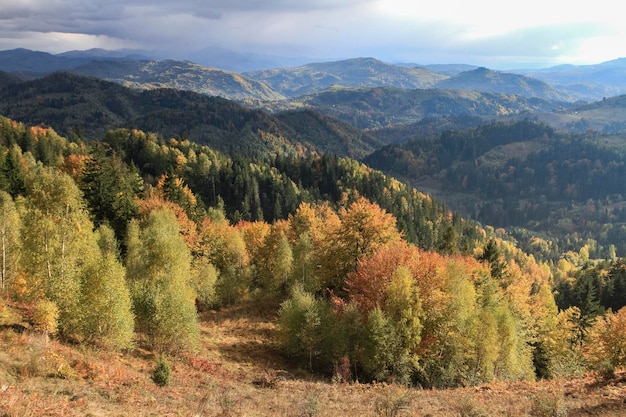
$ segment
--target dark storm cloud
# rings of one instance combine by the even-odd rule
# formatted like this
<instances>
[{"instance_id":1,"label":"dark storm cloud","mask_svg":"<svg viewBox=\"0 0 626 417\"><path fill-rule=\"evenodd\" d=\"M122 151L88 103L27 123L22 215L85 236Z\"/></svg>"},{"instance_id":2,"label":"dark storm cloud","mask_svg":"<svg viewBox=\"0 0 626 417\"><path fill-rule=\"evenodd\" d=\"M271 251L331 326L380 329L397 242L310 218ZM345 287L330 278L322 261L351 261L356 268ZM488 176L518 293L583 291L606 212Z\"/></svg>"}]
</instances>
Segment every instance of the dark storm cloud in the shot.
<instances>
[{"instance_id":1,"label":"dark storm cloud","mask_svg":"<svg viewBox=\"0 0 626 417\"><path fill-rule=\"evenodd\" d=\"M338 59L359 56L371 56L386 60L424 63L461 61L488 66L491 62L535 60L543 62L576 55L578 50L590 37L607 36L614 47L626 44L617 36L610 35L599 23L585 23L592 10L577 11L574 6L564 10L575 14L554 22L546 17L552 16L551 10L538 14L530 12L535 8L529 6L514 13L494 0L477 0L477 4L448 0L420 4L407 0L108 0L0 0L0 50L21 47L57 52L98 47L113 49L126 47L166 51L192 51L214 46L245 52L320 57ZM545 6L552 3L540 3L536 0L527 0ZM498 15L479 12L487 9ZM593 18L599 22L598 11Z\"/></svg>"}]
</instances>

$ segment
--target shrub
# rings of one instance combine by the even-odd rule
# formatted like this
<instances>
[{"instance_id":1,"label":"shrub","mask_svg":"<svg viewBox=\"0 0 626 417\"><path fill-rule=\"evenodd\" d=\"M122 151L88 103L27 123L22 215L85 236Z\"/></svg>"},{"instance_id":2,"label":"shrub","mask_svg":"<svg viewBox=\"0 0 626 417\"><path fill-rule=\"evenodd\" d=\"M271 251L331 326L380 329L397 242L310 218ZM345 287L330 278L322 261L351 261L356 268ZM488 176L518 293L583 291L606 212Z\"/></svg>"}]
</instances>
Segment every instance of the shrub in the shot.
<instances>
[{"instance_id":1,"label":"shrub","mask_svg":"<svg viewBox=\"0 0 626 417\"><path fill-rule=\"evenodd\" d=\"M299 417L312 417L318 414L320 410L320 401L319 396L315 393L308 393L305 398L301 399L299 403L295 404L297 411Z\"/></svg>"},{"instance_id":2,"label":"shrub","mask_svg":"<svg viewBox=\"0 0 626 417\"><path fill-rule=\"evenodd\" d=\"M32 314L32 320L33 328L46 334L51 335L55 334L58 328L59 310L55 303L46 299L42 299L35 304Z\"/></svg>"},{"instance_id":3,"label":"shrub","mask_svg":"<svg viewBox=\"0 0 626 417\"><path fill-rule=\"evenodd\" d=\"M155 368L152 375L152 379L154 383L161 387L168 386L170 379L170 366L167 360L164 356L160 356L157 360Z\"/></svg>"},{"instance_id":4,"label":"shrub","mask_svg":"<svg viewBox=\"0 0 626 417\"><path fill-rule=\"evenodd\" d=\"M563 417L567 415L567 410L564 404L562 395L556 393L544 392L533 396L531 399L532 404L530 412L530 415L534 417Z\"/></svg>"},{"instance_id":5,"label":"shrub","mask_svg":"<svg viewBox=\"0 0 626 417\"><path fill-rule=\"evenodd\" d=\"M386 417L396 417L405 411L409 410L412 399L410 389L398 388L392 385L387 388L384 393L378 396L374 403L374 410L376 415Z\"/></svg>"},{"instance_id":6,"label":"shrub","mask_svg":"<svg viewBox=\"0 0 626 417\"><path fill-rule=\"evenodd\" d=\"M456 408L459 417L487 417L488 415L484 410L476 405L471 396L466 396L460 403Z\"/></svg>"}]
</instances>

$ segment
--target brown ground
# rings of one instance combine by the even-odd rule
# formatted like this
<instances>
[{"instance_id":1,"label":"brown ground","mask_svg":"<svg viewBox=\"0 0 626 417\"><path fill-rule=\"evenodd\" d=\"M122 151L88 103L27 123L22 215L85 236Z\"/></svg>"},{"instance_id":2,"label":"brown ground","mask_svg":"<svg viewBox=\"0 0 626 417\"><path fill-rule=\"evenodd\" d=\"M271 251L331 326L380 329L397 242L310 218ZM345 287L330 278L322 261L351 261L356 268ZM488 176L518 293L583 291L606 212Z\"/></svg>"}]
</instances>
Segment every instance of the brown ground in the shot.
<instances>
[{"instance_id":1,"label":"brown ground","mask_svg":"<svg viewBox=\"0 0 626 417\"><path fill-rule=\"evenodd\" d=\"M202 319L203 346L197 354L170 360L172 371L171 384L161 389L150 380L155 359L151 352L137 349L130 354L118 354L68 346L35 334L17 333L10 329L0 330L0 416L314 416L576 416L626 416L626 379L620 374L612 380L601 382L592 377L564 380L535 382L497 383L478 387L448 390L415 390L393 385L335 384L294 369L286 369L276 344L276 327L269 307L264 310L257 306L244 305L217 312L204 313Z\"/></svg>"}]
</instances>

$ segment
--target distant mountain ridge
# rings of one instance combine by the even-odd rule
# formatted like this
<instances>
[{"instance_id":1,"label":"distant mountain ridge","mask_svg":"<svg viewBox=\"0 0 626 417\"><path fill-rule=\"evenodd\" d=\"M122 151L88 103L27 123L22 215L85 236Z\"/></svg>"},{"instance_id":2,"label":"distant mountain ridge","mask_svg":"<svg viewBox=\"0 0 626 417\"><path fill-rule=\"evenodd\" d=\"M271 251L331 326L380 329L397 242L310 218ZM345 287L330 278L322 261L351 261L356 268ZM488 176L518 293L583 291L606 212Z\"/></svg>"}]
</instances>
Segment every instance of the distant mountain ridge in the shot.
<instances>
[{"instance_id":1,"label":"distant mountain ridge","mask_svg":"<svg viewBox=\"0 0 626 417\"><path fill-rule=\"evenodd\" d=\"M284 117L278 118L260 110L254 110L225 99L192 92L169 89L158 89L142 91L133 90L115 83L68 73L54 73L45 77L31 81L8 82L0 91L0 114L18 121L33 125L46 124L65 137L73 138L77 136L89 139L101 139L108 130L119 128L134 128L168 137L188 138L201 144L206 144L226 153L236 152L246 155L263 155L321 153L329 152L360 159L385 143L339 121L331 120L324 116L302 111Z\"/></svg>"},{"instance_id":2,"label":"distant mountain ridge","mask_svg":"<svg viewBox=\"0 0 626 417\"><path fill-rule=\"evenodd\" d=\"M91 58L82 57L78 58L59 56L53 55L45 52L33 51L22 48L0 51L0 70L8 73L17 72L49 73L50 72L67 70L88 62Z\"/></svg>"},{"instance_id":3,"label":"distant mountain ridge","mask_svg":"<svg viewBox=\"0 0 626 417\"><path fill-rule=\"evenodd\" d=\"M617 59L593 65L583 65L579 66L571 65L562 65L550 68L537 70L519 70L514 72L526 75L546 82L563 91L567 92L574 97L581 100L592 101L600 100L605 97L609 97L626 94L626 57Z\"/></svg>"},{"instance_id":4,"label":"distant mountain ridge","mask_svg":"<svg viewBox=\"0 0 626 417\"><path fill-rule=\"evenodd\" d=\"M392 65L372 58L354 58L340 61L308 64L299 67L283 68L246 72L243 75L266 83L273 89L288 97L294 97L320 91L335 85L347 87L377 87L382 86L402 88L406 89L431 88L448 76L423 68L410 68Z\"/></svg>"},{"instance_id":5,"label":"distant mountain ridge","mask_svg":"<svg viewBox=\"0 0 626 417\"><path fill-rule=\"evenodd\" d=\"M116 59L139 60L149 60L153 57L145 51L129 49L113 50L108 50L100 48L93 48L88 50L75 50L69 51L55 55L55 56L82 60L97 59Z\"/></svg>"},{"instance_id":6,"label":"distant mountain ridge","mask_svg":"<svg viewBox=\"0 0 626 417\"><path fill-rule=\"evenodd\" d=\"M248 99L270 101L284 99L282 95L277 93L261 82L245 78L240 74L199 65L188 61L166 60L159 61L151 60L125 60L121 61L93 61L75 68L71 72L81 75L94 77L119 83L128 87L139 89L172 88L180 90L184 90L241 101Z\"/></svg>"},{"instance_id":7,"label":"distant mountain ridge","mask_svg":"<svg viewBox=\"0 0 626 417\"><path fill-rule=\"evenodd\" d=\"M559 102L537 98L529 98L520 96L467 90L419 89L410 90L390 87L360 88L351 88L335 87L321 92L273 104L273 111L302 108L311 108L321 113L361 128L379 128L385 126L414 123L426 118L439 118L463 116L480 117L487 120L498 118L527 115L537 112L550 112L558 108L565 108L572 105L571 103Z\"/></svg>"},{"instance_id":8,"label":"distant mountain ridge","mask_svg":"<svg viewBox=\"0 0 626 417\"><path fill-rule=\"evenodd\" d=\"M526 97L534 97L549 100L567 102L575 100L566 93L559 91L547 83L537 79L517 74L496 71L481 67L476 69L462 72L456 75L437 83L436 87L442 89L463 89L505 94L514 94Z\"/></svg>"},{"instance_id":9,"label":"distant mountain ridge","mask_svg":"<svg viewBox=\"0 0 626 417\"><path fill-rule=\"evenodd\" d=\"M435 64L423 66L416 64L389 64L373 58L359 58L313 63L297 66L241 72L228 71L222 68L243 69L255 62L257 66L276 64L287 61L251 54L242 54L218 48L206 48L193 56L204 63L216 63L212 68L189 61L157 58L158 52L130 50L110 51L96 48L84 51L70 51L55 55L21 48L8 51L0 51L0 69L24 79L32 79L56 71L68 71L113 80L138 89L169 87L220 96L240 101L261 102L280 100L281 96L292 97L310 94L335 86L350 87L394 87L406 89L450 88L521 95L563 101L593 101L626 93L626 58L595 65L581 66L565 65L538 70L496 71L464 64Z\"/></svg>"}]
</instances>

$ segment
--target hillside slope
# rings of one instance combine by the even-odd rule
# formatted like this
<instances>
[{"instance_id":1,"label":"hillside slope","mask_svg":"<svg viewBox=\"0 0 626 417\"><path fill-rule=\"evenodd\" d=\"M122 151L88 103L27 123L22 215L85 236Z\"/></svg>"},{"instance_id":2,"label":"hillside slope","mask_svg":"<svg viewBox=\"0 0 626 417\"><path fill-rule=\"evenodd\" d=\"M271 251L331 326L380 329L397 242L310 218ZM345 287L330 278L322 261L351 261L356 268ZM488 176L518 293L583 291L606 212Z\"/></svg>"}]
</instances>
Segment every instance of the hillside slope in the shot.
<instances>
[{"instance_id":1,"label":"hillside slope","mask_svg":"<svg viewBox=\"0 0 626 417\"><path fill-rule=\"evenodd\" d=\"M557 128L571 131L582 132L594 131L612 134L626 132L626 95L620 95L585 104L554 112L540 113L536 115L537 119L549 124Z\"/></svg>"},{"instance_id":2,"label":"hillside slope","mask_svg":"<svg viewBox=\"0 0 626 417\"><path fill-rule=\"evenodd\" d=\"M500 72L481 67L470 71L466 71L437 83L436 87L442 89L456 89L473 90L485 92L517 95L530 98L534 97L554 101L571 102L575 100L566 93L560 91L545 82L532 78L516 74Z\"/></svg>"},{"instance_id":3,"label":"hillside slope","mask_svg":"<svg viewBox=\"0 0 626 417\"><path fill-rule=\"evenodd\" d=\"M505 228L517 238L523 248L539 257L556 256L567 247L577 251L591 239L595 241L592 257L608 258L613 244L619 257L626 255L626 228L621 227L626 220L624 206L626 149L622 136L587 132L583 134L567 133L539 123L525 120L520 122L494 123L469 129L438 132L426 137L417 137L404 144L387 146L366 157L364 161L370 166L406 180L415 186L442 200L450 207L485 224ZM551 242L548 248L531 247L537 235ZM384 130L376 133L384 136Z\"/></svg>"},{"instance_id":4,"label":"hillside slope","mask_svg":"<svg viewBox=\"0 0 626 417\"><path fill-rule=\"evenodd\" d=\"M405 89L392 87L356 88L335 87L320 92L269 105L269 109L275 111L304 107L313 109L326 115L351 124L359 128L374 128L392 125L414 123L426 118L438 118L460 116L476 116L488 120L500 117L509 117L538 112L550 112L555 109L567 107L572 104L536 98L527 98L522 96L465 90Z\"/></svg>"},{"instance_id":5,"label":"hillside slope","mask_svg":"<svg viewBox=\"0 0 626 417\"><path fill-rule=\"evenodd\" d=\"M160 88L170 88L189 91L236 100L242 100L249 99L270 101L284 99L282 95L273 91L266 85L261 82L249 79L236 73L199 65L190 62L173 60L149 61L111 60L107 61L93 61L71 70L71 72L85 76L91 76L110 81L116 82L128 87L142 90Z\"/></svg>"},{"instance_id":6,"label":"hillside slope","mask_svg":"<svg viewBox=\"0 0 626 417\"><path fill-rule=\"evenodd\" d=\"M245 72L243 75L266 83L274 90L279 92L288 97L293 97L303 95L322 90L334 85L348 87L370 87L385 86L410 89L432 87L439 81L445 79L446 75L436 73L425 68L410 68L392 65L370 58L358 58L341 61L309 64L297 67Z\"/></svg>"},{"instance_id":7,"label":"hillside slope","mask_svg":"<svg viewBox=\"0 0 626 417\"><path fill-rule=\"evenodd\" d=\"M157 133L166 137L176 136L189 138L203 144L208 144L224 152L239 152L247 155L276 154L281 153L334 152L342 156L361 157L380 143L376 140L340 122L327 120L323 123L334 128L327 129L322 140L317 141L314 136L299 137L291 123L296 123L299 130L312 132L318 129L323 116L298 118L294 115L280 119L259 110L253 110L226 99L185 91L170 89L158 89L139 92L114 83L67 73L55 73L40 79L26 82L7 82L5 87L0 89L0 114L33 125L42 123L52 127L60 134L70 137L79 136L89 139L101 139L108 130L123 127L133 128ZM307 121L312 122L315 126L307 128Z\"/></svg>"},{"instance_id":8,"label":"hillside slope","mask_svg":"<svg viewBox=\"0 0 626 417\"><path fill-rule=\"evenodd\" d=\"M171 378L168 387L159 387L150 380L156 358L154 353L137 348L125 354L117 354L62 345L37 334L17 334L9 329L0 330L4 350L0 354L0 411L7 416L45 415L49 416L122 415L144 416L157 415L167 416L186 415L209 416L222 415L269 416L315 415L329 417L350 415L371 416L389 415L394 410L409 415L429 415L435 417L447 417L461 415L507 415L526 416L537 415L539 409L566 412L568 416L601 415L607 417L621 416L626 388L619 374L612 380L599 384L592 378L572 378L534 383L522 382L513 383L499 382L478 387L438 390L407 389L399 385L377 384L337 384L317 378L304 370L285 366L277 346L277 329L275 321L258 306L244 305L203 313L201 317L202 347L197 353L171 360Z\"/></svg>"}]
</instances>

